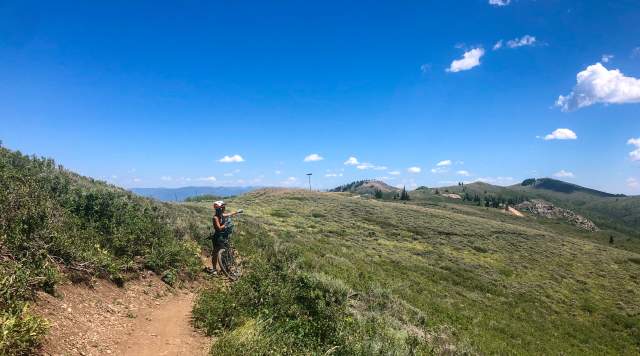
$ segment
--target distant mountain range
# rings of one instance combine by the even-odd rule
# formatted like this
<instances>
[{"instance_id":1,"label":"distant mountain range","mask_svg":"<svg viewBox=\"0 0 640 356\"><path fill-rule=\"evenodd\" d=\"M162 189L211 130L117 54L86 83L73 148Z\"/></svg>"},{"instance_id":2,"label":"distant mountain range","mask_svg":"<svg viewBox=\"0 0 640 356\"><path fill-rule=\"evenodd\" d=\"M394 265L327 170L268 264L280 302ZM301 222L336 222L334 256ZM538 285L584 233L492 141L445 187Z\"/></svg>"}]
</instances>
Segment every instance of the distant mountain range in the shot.
<instances>
[{"instance_id":1,"label":"distant mountain range","mask_svg":"<svg viewBox=\"0 0 640 356\"><path fill-rule=\"evenodd\" d=\"M211 195L225 197L240 195L260 188L251 186L241 187L202 187L188 186L190 187L170 188L132 188L131 191L139 195L156 199L162 201L183 201L189 197L204 195Z\"/></svg>"}]
</instances>

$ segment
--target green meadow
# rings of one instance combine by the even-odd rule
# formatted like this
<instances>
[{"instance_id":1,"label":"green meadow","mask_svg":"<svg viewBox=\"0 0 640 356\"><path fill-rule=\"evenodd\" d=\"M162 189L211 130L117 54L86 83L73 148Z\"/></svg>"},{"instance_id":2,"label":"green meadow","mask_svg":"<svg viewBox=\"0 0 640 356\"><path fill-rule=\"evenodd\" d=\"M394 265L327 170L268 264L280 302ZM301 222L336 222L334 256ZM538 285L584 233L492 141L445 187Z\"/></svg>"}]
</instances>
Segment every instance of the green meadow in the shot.
<instances>
[{"instance_id":1,"label":"green meadow","mask_svg":"<svg viewBox=\"0 0 640 356\"><path fill-rule=\"evenodd\" d=\"M202 295L195 309L196 321L210 333L221 337L211 350L215 354L230 352L234 347L283 353L293 349L305 353L336 352L340 354L367 353L392 354L421 353L538 354L637 354L640 350L640 254L604 245L570 225L508 215L499 210L456 204L435 204L427 206L362 198L346 193L318 193L284 190L261 190L233 199L231 208L244 208L246 213L238 223L242 227L236 241L247 268L245 282L223 286L214 281ZM294 268L293 281L301 275L321 276L323 282L315 286L325 297L330 285L339 285L345 294L339 303L344 310L329 317L352 317L360 322L345 329L349 335L327 339L308 332L309 338L318 337L316 341L295 342L295 335L305 332L274 311L297 303L296 291L283 292L276 282L292 276L273 277ZM242 296L254 289L269 291L271 287L283 295L265 304L264 299L244 300ZM389 333L401 344L419 346L391 352L378 346ZM363 310L367 310L386 332L370 331ZM320 318L302 302L303 315L311 321ZM358 342L359 349L348 349L347 340ZM212 311L211 297L217 301L217 311ZM286 262L276 261L279 255L288 255ZM387 301L403 307L390 310ZM234 321L221 324L221 318Z\"/></svg>"}]
</instances>

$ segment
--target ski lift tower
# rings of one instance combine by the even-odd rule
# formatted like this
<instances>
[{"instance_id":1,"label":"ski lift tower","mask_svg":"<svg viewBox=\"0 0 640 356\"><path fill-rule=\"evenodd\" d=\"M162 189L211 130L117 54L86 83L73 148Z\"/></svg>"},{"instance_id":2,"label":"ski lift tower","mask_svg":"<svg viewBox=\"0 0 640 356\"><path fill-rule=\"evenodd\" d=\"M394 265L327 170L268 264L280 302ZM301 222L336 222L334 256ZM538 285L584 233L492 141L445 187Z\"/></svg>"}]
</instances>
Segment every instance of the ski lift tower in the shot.
<instances>
[{"instance_id":1,"label":"ski lift tower","mask_svg":"<svg viewBox=\"0 0 640 356\"><path fill-rule=\"evenodd\" d=\"M309 185L309 189L311 192L311 179L312 173L307 173L306 175L308 176Z\"/></svg>"}]
</instances>

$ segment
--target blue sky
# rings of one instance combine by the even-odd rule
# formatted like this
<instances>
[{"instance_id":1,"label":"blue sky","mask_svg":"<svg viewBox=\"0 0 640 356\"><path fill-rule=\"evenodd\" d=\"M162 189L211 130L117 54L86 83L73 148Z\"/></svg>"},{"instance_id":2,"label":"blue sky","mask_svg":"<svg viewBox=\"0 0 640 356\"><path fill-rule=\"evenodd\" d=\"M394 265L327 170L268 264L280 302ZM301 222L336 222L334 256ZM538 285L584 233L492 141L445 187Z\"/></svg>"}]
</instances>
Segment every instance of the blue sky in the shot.
<instances>
[{"instance_id":1,"label":"blue sky","mask_svg":"<svg viewBox=\"0 0 640 356\"><path fill-rule=\"evenodd\" d=\"M126 187L205 185L305 185L305 173L314 172L313 186L324 189L361 178L381 178L393 185L442 185L460 181L484 180L496 184L512 184L529 177L555 176L575 183L614 192L640 194L640 4L636 1L552 1L514 0L422 1L396 2L294 1L226 2L192 1L81 2L9 1L0 2L0 137L5 147L51 157L70 169ZM240 155L242 162L223 163L222 157ZM303 161L313 153L323 159Z\"/></svg>"}]
</instances>

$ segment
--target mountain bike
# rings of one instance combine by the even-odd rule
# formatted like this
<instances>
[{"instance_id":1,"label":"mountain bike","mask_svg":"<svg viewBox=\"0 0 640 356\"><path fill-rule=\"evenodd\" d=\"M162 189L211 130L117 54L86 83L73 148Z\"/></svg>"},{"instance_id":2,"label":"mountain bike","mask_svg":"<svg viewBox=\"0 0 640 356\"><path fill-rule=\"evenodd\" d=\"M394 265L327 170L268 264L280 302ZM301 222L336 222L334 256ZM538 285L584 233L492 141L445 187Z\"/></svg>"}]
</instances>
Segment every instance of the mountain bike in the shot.
<instances>
[{"instance_id":1,"label":"mountain bike","mask_svg":"<svg viewBox=\"0 0 640 356\"><path fill-rule=\"evenodd\" d=\"M235 225L232 219L228 218L226 225L226 235L223 241L223 247L218 252L216 258L217 263L222 273L232 281L236 281L240 276L242 271L241 266L238 260L238 253L233 247L230 242L232 236L235 230Z\"/></svg>"}]
</instances>

